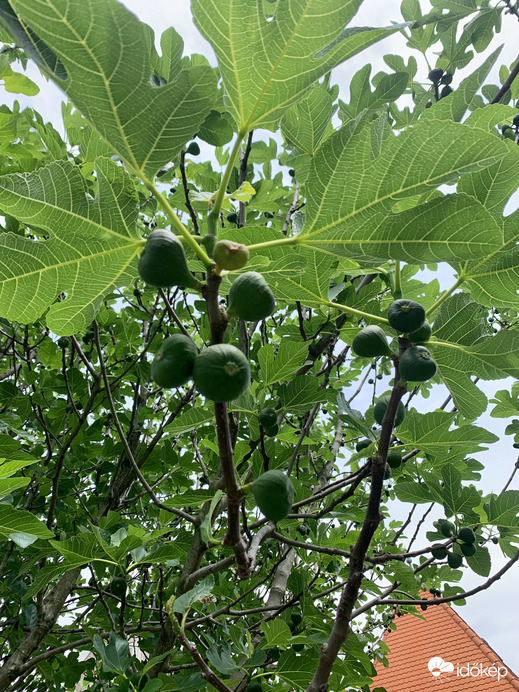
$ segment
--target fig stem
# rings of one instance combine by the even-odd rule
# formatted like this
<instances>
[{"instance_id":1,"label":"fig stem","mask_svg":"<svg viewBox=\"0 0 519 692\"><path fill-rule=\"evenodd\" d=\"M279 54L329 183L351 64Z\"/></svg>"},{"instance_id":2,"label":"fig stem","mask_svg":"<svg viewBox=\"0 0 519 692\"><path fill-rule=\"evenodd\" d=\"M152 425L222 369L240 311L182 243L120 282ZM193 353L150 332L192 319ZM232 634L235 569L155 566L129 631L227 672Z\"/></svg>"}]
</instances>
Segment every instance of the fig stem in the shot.
<instances>
[{"instance_id":1,"label":"fig stem","mask_svg":"<svg viewBox=\"0 0 519 692\"><path fill-rule=\"evenodd\" d=\"M394 294L395 298L402 298L401 270L401 264L399 260L395 260L394 290Z\"/></svg>"},{"instance_id":2,"label":"fig stem","mask_svg":"<svg viewBox=\"0 0 519 692\"><path fill-rule=\"evenodd\" d=\"M300 240L299 236L291 236L289 237L285 237L274 240L253 244L247 246L249 251L256 250L266 249L272 247L283 245L296 245L300 244Z\"/></svg>"},{"instance_id":3,"label":"fig stem","mask_svg":"<svg viewBox=\"0 0 519 692\"><path fill-rule=\"evenodd\" d=\"M375 315L358 310L349 306L322 299L318 301L319 306L320 305L336 308L344 312L347 312L359 317L381 324L386 325L390 325L387 319L381 316ZM310 303L314 301L307 301L305 302Z\"/></svg>"},{"instance_id":4,"label":"fig stem","mask_svg":"<svg viewBox=\"0 0 519 692\"><path fill-rule=\"evenodd\" d=\"M237 135L236 139L232 148L227 165L221 180L219 188L214 197L212 207L209 212L207 219L207 234L217 236L219 216L229 180L233 169L235 160L239 154L241 143L247 132L246 130L240 130Z\"/></svg>"},{"instance_id":5,"label":"fig stem","mask_svg":"<svg viewBox=\"0 0 519 692\"><path fill-rule=\"evenodd\" d=\"M152 181L144 180L146 186L155 197L170 219L173 226L195 253L207 268L212 267L213 263L203 248L198 243L182 223L165 197L157 188Z\"/></svg>"},{"instance_id":6,"label":"fig stem","mask_svg":"<svg viewBox=\"0 0 519 692\"><path fill-rule=\"evenodd\" d=\"M435 312L465 280L465 278L462 273L458 278L456 282L426 311L426 317Z\"/></svg>"}]
</instances>

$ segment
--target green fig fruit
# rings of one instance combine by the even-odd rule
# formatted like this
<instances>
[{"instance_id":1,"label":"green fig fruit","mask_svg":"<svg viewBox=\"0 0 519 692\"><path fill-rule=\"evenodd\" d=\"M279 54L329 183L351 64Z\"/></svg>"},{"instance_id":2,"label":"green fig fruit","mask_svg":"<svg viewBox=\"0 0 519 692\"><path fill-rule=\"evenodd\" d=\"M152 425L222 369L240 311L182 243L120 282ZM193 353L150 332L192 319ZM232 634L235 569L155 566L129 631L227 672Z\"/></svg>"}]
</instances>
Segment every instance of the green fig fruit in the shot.
<instances>
[{"instance_id":1,"label":"green fig fruit","mask_svg":"<svg viewBox=\"0 0 519 692\"><path fill-rule=\"evenodd\" d=\"M188 269L186 258L182 244L173 233L164 229L158 229L151 232L146 242L138 264L138 270L141 277L145 282L155 287L165 288L175 286L183 286L196 289L200 288L201 284Z\"/></svg>"},{"instance_id":2,"label":"green fig fruit","mask_svg":"<svg viewBox=\"0 0 519 692\"><path fill-rule=\"evenodd\" d=\"M214 246L212 256L217 265L222 269L229 270L235 270L240 269L246 265L249 259L249 250L245 245L226 240L219 240Z\"/></svg>"},{"instance_id":3,"label":"green fig fruit","mask_svg":"<svg viewBox=\"0 0 519 692\"><path fill-rule=\"evenodd\" d=\"M227 402L235 399L246 391L250 383L250 367L246 356L237 348L228 344L217 344L204 349L195 359L193 371L193 380L198 391L210 400L217 402Z\"/></svg>"},{"instance_id":4,"label":"green fig fruit","mask_svg":"<svg viewBox=\"0 0 519 692\"><path fill-rule=\"evenodd\" d=\"M434 377L437 371L437 366L428 349L420 345L408 347L399 358L399 369L400 377L404 380L414 382L424 382Z\"/></svg>"},{"instance_id":5,"label":"green fig fruit","mask_svg":"<svg viewBox=\"0 0 519 692\"><path fill-rule=\"evenodd\" d=\"M380 397L376 403L374 409L374 417L376 422L381 426L390 399L390 395L385 395ZM405 408L401 401L400 401L397 408L394 425L397 426L401 424L405 418L406 414Z\"/></svg>"},{"instance_id":6,"label":"green fig fruit","mask_svg":"<svg viewBox=\"0 0 519 692\"><path fill-rule=\"evenodd\" d=\"M421 328L424 324L426 320L426 315L425 310L422 305L414 301L406 299L399 299L390 304L388 309L387 316L390 326L396 330L400 334L413 332Z\"/></svg>"},{"instance_id":7,"label":"green fig fruit","mask_svg":"<svg viewBox=\"0 0 519 692\"><path fill-rule=\"evenodd\" d=\"M237 316L244 320L253 321L258 321L264 319L273 313L276 305L274 296L269 286L261 274L252 272L246 272L238 276L233 283L229 292L229 303L228 314Z\"/></svg>"},{"instance_id":8,"label":"green fig fruit","mask_svg":"<svg viewBox=\"0 0 519 692\"><path fill-rule=\"evenodd\" d=\"M379 326L373 325L369 325L356 334L352 342L352 349L356 355L363 357L374 357L386 355L390 355L391 351L388 345L386 336L383 330Z\"/></svg>"},{"instance_id":9,"label":"green fig fruit","mask_svg":"<svg viewBox=\"0 0 519 692\"><path fill-rule=\"evenodd\" d=\"M175 334L166 339L161 345L158 350L151 365L151 376L154 382L161 387L166 388L170 388L179 387L187 382L192 376L195 360L198 354L198 350L195 344L190 337L182 334Z\"/></svg>"},{"instance_id":10,"label":"green fig fruit","mask_svg":"<svg viewBox=\"0 0 519 692\"><path fill-rule=\"evenodd\" d=\"M258 477L253 483L253 493L257 505L265 517L271 521L279 521L287 516L291 510L294 498L294 489L290 478L280 470L269 470Z\"/></svg>"}]
</instances>

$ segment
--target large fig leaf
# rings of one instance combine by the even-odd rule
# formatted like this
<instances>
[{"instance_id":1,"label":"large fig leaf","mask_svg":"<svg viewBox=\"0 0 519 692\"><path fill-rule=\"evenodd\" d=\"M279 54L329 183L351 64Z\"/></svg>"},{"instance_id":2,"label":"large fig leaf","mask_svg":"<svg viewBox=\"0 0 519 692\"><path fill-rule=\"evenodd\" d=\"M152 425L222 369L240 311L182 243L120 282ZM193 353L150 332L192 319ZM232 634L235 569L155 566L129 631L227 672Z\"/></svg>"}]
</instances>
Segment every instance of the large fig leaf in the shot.
<instances>
[{"instance_id":1,"label":"large fig leaf","mask_svg":"<svg viewBox=\"0 0 519 692\"><path fill-rule=\"evenodd\" d=\"M158 61L154 48L152 31L116 0L39 0L3 0L0 4L0 23L66 94L92 125L134 171L149 178L153 177L161 167L170 162L192 136L208 114L217 96L215 71L207 65L193 65L179 61L179 39L172 40L172 29L168 30L162 43L163 59ZM150 79L155 68L164 68L169 84L154 86ZM170 80L172 63L175 69L174 79Z\"/></svg>"},{"instance_id":2,"label":"large fig leaf","mask_svg":"<svg viewBox=\"0 0 519 692\"><path fill-rule=\"evenodd\" d=\"M461 179L458 189L471 195L485 205L496 221L503 229L503 242L492 252L480 259L461 263L454 263L459 275L465 282L473 298L483 305L519 309L519 294L516 289L519 281L519 215L517 211L505 217L504 213L507 204L519 185L519 149L512 141L506 140L502 143L509 148L506 156L489 167L471 174ZM510 121L517 111L509 106L497 104L476 110L467 120L467 124L473 127L486 129L495 132L495 126L506 120Z\"/></svg>"},{"instance_id":3,"label":"large fig leaf","mask_svg":"<svg viewBox=\"0 0 519 692\"><path fill-rule=\"evenodd\" d=\"M344 0L339 3L335 0L285 0L268 5L270 17L265 15L263 0L250 0L244 3L233 0L192 0L192 9L195 23L202 34L212 45L217 56L226 92L226 104L240 129L245 132L253 128L275 129L281 117L288 107L304 93L309 86L340 63L401 28L397 26L377 29L362 27L345 28L360 7L362 0Z\"/></svg>"},{"instance_id":4,"label":"large fig leaf","mask_svg":"<svg viewBox=\"0 0 519 692\"><path fill-rule=\"evenodd\" d=\"M56 334L69 335L82 329L92 321L104 297L116 287L129 285L137 276L136 260L143 246L136 229L137 197L133 182L120 166L103 157L96 161L98 191L95 198L89 193L86 182L77 167L67 162L57 161L31 174L14 174L0 178L0 210L14 216L39 235L50 235L49 239L36 241L9 233L0 234L0 314L7 319L22 322L34 322L49 308L47 323ZM55 302L60 294L65 294L63 300Z\"/></svg>"},{"instance_id":5,"label":"large fig leaf","mask_svg":"<svg viewBox=\"0 0 519 692\"><path fill-rule=\"evenodd\" d=\"M485 411L488 399L470 378L476 375L483 380L493 380L502 379L508 376L519 378L519 330L503 330L492 336L484 337L480 330L472 330L471 344L464 336L467 331L467 324L473 323L475 315L474 308L480 307L465 294L456 294L442 305L435 322L434 339L427 343L438 366L438 371L452 395L455 404L461 413L470 420L476 418Z\"/></svg>"},{"instance_id":6,"label":"large fig leaf","mask_svg":"<svg viewBox=\"0 0 519 692\"><path fill-rule=\"evenodd\" d=\"M414 263L467 260L488 255L502 245L502 230L481 202L466 194L448 195L427 200L429 193L442 184L454 184L459 177L488 167L504 158L508 151L507 145L492 134L456 123L434 121L421 123L398 136L387 137L381 144L380 154L374 156L371 128L362 125L362 120L349 123L329 138L316 153L311 167L305 225L297 241L322 252L345 255L357 261L366 263L383 262L389 258ZM397 203L417 195L424 195L423 202L403 211L397 211Z\"/></svg>"}]
</instances>

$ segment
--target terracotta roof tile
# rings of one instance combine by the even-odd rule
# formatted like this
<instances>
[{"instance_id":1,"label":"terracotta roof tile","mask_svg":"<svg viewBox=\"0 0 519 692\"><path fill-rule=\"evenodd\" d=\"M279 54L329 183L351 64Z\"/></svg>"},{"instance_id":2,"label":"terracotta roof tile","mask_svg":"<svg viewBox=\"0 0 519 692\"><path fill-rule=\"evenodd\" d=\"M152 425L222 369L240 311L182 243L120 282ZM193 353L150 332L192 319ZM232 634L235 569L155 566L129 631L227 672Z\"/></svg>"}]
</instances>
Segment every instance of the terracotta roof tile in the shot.
<instances>
[{"instance_id":1,"label":"terracotta roof tile","mask_svg":"<svg viewBox=\"0 0 519 692\"><path fill-rule=\"evenodd\" d=\"M386 633L383 639L391 650L388 655L389 667L385 668L380 664L376 665L377 675L374 679L372 690L378 687L386 688L387 692L519 692L519 679L500 658L448 604L437 604L424 611L416 609L424 619L408 614L395 619L396 630Z\"/></svg>"}]
</instances>

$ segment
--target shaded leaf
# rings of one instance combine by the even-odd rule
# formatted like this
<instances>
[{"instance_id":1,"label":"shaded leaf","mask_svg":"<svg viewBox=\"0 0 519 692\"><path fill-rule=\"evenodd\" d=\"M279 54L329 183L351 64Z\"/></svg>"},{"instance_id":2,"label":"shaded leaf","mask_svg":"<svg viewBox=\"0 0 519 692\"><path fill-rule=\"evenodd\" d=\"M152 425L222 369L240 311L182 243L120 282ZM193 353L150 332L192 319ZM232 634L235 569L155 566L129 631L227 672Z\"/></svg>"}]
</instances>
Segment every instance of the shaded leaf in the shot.
<instances>
[{"instance_id":1,"label":"shaded leaf","mask_svg":"<svg viewBox=\"0 0 519 692\"><path fill-rule=\"evenodd\" d=\"M384 141L380 154L371 161L371 130L353 120L328 139L313 158L311 175L313 183L309 190L304 229L298 236L298 243L329 253L345 255L355 260L365 262L385 262L389 258L416 263L486 256L502 244L502 231L480 202L470 196L462 194L439 197L398 213L393 209L396 202L422 193L428 193L442 183L454 183L458 177L491 165L506 156L506 146L499 146L494 136L454 123L439 121L424 122ZM438 138L448 138L453 144L438 151Z\"/></svg>"},{"instance_id":2,"label":"shaded leaf","mask_svg":"<svg viewBox=\"0 0 519 692\"><path fill-rule=\"evenodd\" d=\"M36 229L43 229L50 234L49 240L34 241L11 234L1 234L2 260L0 264L0 302L2 314L8 319L26 322L34 322L50 307L47 317L48 326L57 334L68 335L83 329L92 321L104 297L116 287L130 284L137 276L136 261L143 247L136 229L137 199L133 182L120 166L107 159L99 158L96 162L98 181L97 198L92 197L78 168L67 162L57 161L31 174L6 176L0 179L0 208ZM60 293L68 294L64 300L55 302Z\"/></svg>"},{"instance_id":3,"label":"shaded leaf","mask_svg":"<svg viewBox=\"0 0 519 692\"><path fill-rule=\"evenodd\" d=\"M266 129L274 129L286 109L307 90L310 85L333 68L370 45L397 31L397 26L386 29L356 28L344 28L353 17L360 4L358 0L344 0L339 4L333 0L287 0L270 5L272 20L268 21L265 15L263 2L237 3L232 0L192 0L192 10L196 26L215 50L226 92L226 103L240 130L246 132L259 126Z\"/></svg>"},{"instance_id":4,"label":"shaded leaf","mask_svg":"<svg viewBox=\"0 0 519 692\"><path fill-rule=\"evenodd\" d=\"M48 539L53 537L54 533L50 530L32 514L28 511L16 509L11 506L5 505L0 505L0 535L9 540L12 540L21 547L25 547L40 539Z\"/></svg>"},{"instance_id":5,"label":"shaded leaf","mask_svg":"<svg viewBox=\"0 0 519 692\"><path fill-rule=\"evenodd\" d=\"M174 80L160 87L151 85L152 63L156 62L151 28L141 22L120 3L113 0L84 0L79 11L72 0L42 0L36 8L32 0L11 0L10 4L14 12L4 11L0 13L3 23L40 67L56 82L100 134L133 169L150 178L179 152L208 114L216 98L216 73L207 65L182 65L183 69L175 71ZM170 29L162 50L170 51L169 62L176 65ZM104 44L109 50L100 49Z\"/></svg>"},{"instance_id":6,"label":"shaded leaf","mask_svg":"<svg viewBox=\"0 0 519 692\"><path fill-rule=\"evenodd\" d=\"M111 630L106 646L98 634L94 634L93 643L94 647L101 657L103 671L107 672L112 671L119 672L123 672L127 671L130 665L129 650L129 644L122 636Z\"/></svg>"}]
</instances>

